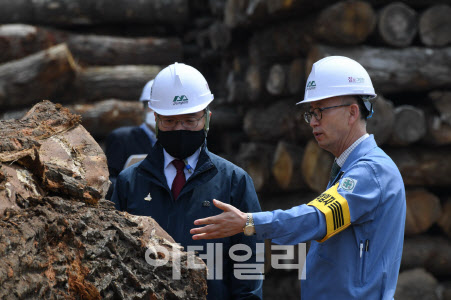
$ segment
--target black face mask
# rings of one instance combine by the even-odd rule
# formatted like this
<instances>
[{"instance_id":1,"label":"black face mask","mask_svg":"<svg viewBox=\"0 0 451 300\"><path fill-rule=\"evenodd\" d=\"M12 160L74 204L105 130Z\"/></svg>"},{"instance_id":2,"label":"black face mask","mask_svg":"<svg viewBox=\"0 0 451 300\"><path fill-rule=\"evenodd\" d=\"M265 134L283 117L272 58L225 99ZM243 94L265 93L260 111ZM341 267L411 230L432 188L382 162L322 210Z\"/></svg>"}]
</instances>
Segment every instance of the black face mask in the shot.
<instances>
[{"instance_id":1,"label":"black face mask","mask_svg":"<svg viewBox=\"0 0 451 300\"><path fill-rule=\"evenodd\" d=\"M205 132L203 128L202 130L196 131L183 130L165 131L158 130L158 140L165 150L172 156L179 159L184 159L190 156L204 143L205 139Z\"/></svg>"}]
</instances>

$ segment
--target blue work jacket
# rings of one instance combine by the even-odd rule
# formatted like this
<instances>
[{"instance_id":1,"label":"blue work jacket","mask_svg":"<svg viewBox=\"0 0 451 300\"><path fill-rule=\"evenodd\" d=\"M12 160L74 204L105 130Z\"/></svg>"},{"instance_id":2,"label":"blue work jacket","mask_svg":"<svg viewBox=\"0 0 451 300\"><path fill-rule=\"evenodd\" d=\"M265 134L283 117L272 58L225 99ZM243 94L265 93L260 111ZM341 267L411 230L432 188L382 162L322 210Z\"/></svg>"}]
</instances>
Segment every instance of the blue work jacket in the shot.
<instances>
[{"instance_id":1,"label":"blue work jacket","mask_svg":"<svg viewBox=\"0 0 451 300\"><path fill-rule=\"evenodd\" d=\"M279 210L254 214L257 236L261 238L272 238L274 243L283 244L295 244L313 240L308 253L306 263L306 280L301 280L301 300L320 300L324 299L345 300L355 299L362 300L392 300L394 296L400 267L403 244L406 209L405 189L402 178L396 165L376 144L372 134L352 151L335 179L329 183L327 191L307 205L301 205L285 211ZM327 210L331 212L328 218L325 214ZM329 229L327 218L331 221ZM318 207L325 208L323 213ZM328 207L332 203L337 205Z\"/></svg>"},{"instance_id":2,"label":"blue work jacket","mask_svg":"<svg viewBox=\"0 0 451 300\"><path fill-rule=\"evenodd\" d=\"M164 174L164 158L162 146L157 142L145 160L122 171L117 178L112 199L117 209L136 215L150 216L181 245L187 250L188 246L203 246L203 251L197 251L202 255L206 253L208 243L213 243L222 248L222 280L207 280L208 292L207 299L262 299L262 280L238 280L234 274L234 264L240 263L232 261L229 254L230 247L239 244L245 244L253 251L250 259L244 263L256 263L256 246L257 240L256 236L248 237L242 233L229 238L212 240L193 240L190 231L196 219L219 215L223 211L215 207L212 200L216 199L232 205L245 212L257 212L261 210L252 180L245 171L224 159L209 152L205 146L201 150L198 162L192 175L188 178L177 199L174 200ZM219 265L215 263L213 269L209 264L209 273L216 274L215 269ZM237 251L235 255L245 255Z\"/></svg>"}]
</instances>

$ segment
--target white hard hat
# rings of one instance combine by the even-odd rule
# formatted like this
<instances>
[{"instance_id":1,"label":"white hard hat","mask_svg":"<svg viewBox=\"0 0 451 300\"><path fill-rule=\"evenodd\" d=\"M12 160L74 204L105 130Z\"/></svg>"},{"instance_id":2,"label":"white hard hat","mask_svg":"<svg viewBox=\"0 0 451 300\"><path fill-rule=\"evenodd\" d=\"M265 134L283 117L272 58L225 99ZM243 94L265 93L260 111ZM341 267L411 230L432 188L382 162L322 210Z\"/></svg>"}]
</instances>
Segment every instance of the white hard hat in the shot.
<instances>
[{"instance_id":1,"label":"white hard hat","mask_svg":"<svg viewBox=\"0 0 451 300\"><path fill-rule=\"evenodd\" d=\"M305 91L304 99L296 104L299 104L317 101L327 98L345 95L357 95L361 96L367 109L371 111L371 105L368 101L375 98L376 96L371 80L366 70L356 61L346 57L340 56L331 56L322 59L313 64L311 72L307 80Z\"/></svg>"},{"instance_id":2,"label":"white hard hat","mask_svg":"<svg viewBox=\"0 0 451 300\"><path fill-rule=\"evenodd\" d=\"M151 89L154 81L153 79L149 81L148 81L144 87L143 89L139 100L142 101L149 101L150 99Z\"/></svg>"},{"instance_id":3,"label":"white hard hat","mask_svg":"<svg viewBox=\"0 0 451 300\"><path fill-rule=\"evenodd\" d=\"M154 80L150 98L149 107L158 114L163 115L177 115L194 113L205 109L214 98L204 77L200 72L191 66L180 63L175 63L160 71Z\"/></svg>"}]
</instances>

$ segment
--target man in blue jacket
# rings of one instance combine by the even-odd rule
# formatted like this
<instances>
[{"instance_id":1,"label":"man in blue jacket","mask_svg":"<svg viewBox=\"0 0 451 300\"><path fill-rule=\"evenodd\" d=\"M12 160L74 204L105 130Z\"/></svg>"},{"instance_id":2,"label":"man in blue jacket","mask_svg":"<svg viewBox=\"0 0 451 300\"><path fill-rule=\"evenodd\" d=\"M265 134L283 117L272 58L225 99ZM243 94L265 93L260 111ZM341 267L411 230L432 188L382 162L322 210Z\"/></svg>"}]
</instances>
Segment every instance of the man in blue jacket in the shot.
<instances>
[{"instance_id":1,"label":"man in blue jacket","mask_svg":"<svg viewBox=\"0 0 451 300\"><path fill-rule=\"evenodd\" d=\"M111 199L115 182L118 175L124 168L128 160L134 155L147 155L150 151L156 141L155 130L155 119L153 111L148 106L148 102L150 99L150 93L153 82L153 80L148 81L144 87L139 101L143 104L143 112L145 113L144 122L139 126L131 126L121 127L114 130L108 135L106 142L106 149L105 153L107 158L109 173L109 178L112 183L105 197L107 199Z\"/></svg>"},{"instance_id":2,"label":"man in blue jacket","mask_svg":"<svg viewBox=\"0 0 451 300\"><path fill-rule=\"evenodd\" d=\"M402 254L406 208L404 184L398 169L392 160L377 146L373 136L366 133L366 119L373 113L371 100L376 96L369 75L359 63L346 57L332 56L322 59L314 64L306 85L305 99L299 103L310 103L309 111L305 113L305 120L312 127L314 136L320 147L332 153L336 157L327 190L307 205L301 205L285 211L280 210L257 213L245 213L233 207L215 200L214 204L225 212L217 216L197 220L194 225L208 225L190 230L194 240L227 237L242 231L255 232L258 238L270 239L279 244L295 244L312 240L306 262L306 280L301 282L301 300L335 299L339 300L360 299L371 300L375 299L392 300L395 292Z\"/></svg>"},{"instance_id":3,"label":"man in blue jacket","mask_svg":"<svg viewBox=\"0 0 451 300\"><path fill-rule=\"evenodd\" d=\"M237 251L236 255L247 255L251 258L243 263L257 265L256 250L257 238L253 236L247 237L241 234L226 239L214 240L209 243L202 241L193 241L189 232L195 219L216 215L222 212L211 203L213 198L219 199L243 211L257 212L261 210L251 178L245 171L222 158L209 152L206 146L206 138L211 114L208 107L213 98L205 79L199 71L188 65L175 63L162 70L155 78L149 106L155 112L157 141L145 160L126 169L120 173L117 179L112 199L118 210L137 215L150 216L180 244L187 250L196 245L200 258L216 258L212 268L211 260L206 262L209 267L209 274L214 276L207 281L208 291L207 299L262 299L262 279L242 280L235 270L237 261L231 260L229 250L236 245L247 253Z\"/></svg>"}]
</instances>

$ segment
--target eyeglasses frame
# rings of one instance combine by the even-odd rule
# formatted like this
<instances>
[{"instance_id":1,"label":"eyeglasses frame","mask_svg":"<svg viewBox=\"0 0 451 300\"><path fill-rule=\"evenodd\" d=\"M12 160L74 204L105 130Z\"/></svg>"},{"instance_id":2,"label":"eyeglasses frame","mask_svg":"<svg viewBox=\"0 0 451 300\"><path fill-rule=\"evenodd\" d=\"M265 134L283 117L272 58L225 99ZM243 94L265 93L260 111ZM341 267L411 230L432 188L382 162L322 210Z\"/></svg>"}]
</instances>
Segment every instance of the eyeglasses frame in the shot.
<instances>
[{"instance_id":1,"label":"eyeglasses frame","mask_svg":"<svg viewBox=\"0 0 451 300\"><path fill-rule=\"evenodd\" d=\"M312 110L314 111L309 111L304 113L304 120L306 121L309 125L312 119L312 116L315 116L315 118L318 122L319 121L322 119L322 113L324 110L341 107L350 106L353 104L341 104L343 105L331 106L332 107L316 108ZM319 111L319 119L317 113L314 112L317 110Z\"/></svg>"}]
</instances>

